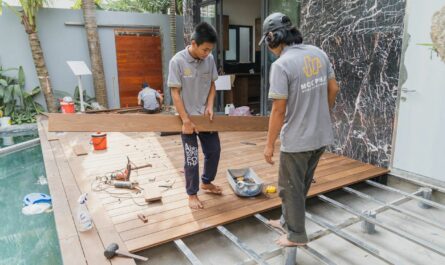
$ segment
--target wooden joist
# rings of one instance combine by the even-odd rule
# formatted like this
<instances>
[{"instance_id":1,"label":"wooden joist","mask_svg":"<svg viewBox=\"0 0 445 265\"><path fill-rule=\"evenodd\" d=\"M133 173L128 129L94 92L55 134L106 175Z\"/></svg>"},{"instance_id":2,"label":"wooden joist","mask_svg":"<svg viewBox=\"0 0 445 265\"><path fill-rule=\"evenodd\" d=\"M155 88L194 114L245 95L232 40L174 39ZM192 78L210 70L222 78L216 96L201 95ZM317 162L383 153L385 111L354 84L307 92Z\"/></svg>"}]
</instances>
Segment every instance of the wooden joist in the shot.
<instances>
[{"instance_id":1,"label":"wooden joist","mask_svg":"<svg viewBox=\"0 0 445 265\"><path fill-rule=\"evenodd\" d=\"M95 132L99 131L104 132L177 132L181 131L182 123L179 116L157 114L153 115L131 114L96 114L92 115L76 114L56 114L48 113L49 121L48 130L51 132L61 131L74 132ZM268 117L248 116L215 116L212 122L207 116L192 116L191 119L196 126L198 131L202 132L215 131L221 132L226 131L267 131L268 125Z\"/></svg>"}]
</instances>

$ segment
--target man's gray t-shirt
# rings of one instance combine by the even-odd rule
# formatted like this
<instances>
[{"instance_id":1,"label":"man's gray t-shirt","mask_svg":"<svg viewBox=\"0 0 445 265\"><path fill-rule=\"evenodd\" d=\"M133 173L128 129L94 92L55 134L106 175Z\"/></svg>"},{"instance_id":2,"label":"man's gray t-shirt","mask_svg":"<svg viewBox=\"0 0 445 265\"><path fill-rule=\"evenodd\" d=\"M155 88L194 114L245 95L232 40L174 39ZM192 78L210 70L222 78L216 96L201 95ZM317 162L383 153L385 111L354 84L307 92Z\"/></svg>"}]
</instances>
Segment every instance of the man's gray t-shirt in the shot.
<instances>
[{"instance_id":1,"label":"man's gray t-shirt","mask_svg":"<svg viewBox=\"0 0 445 265\"><path fill-rule=\"evenodd\" d=\"M160 96L159 92L151 88L147 87L145 88L139 92L138 97L140 99L143 101L143 108L149 110L155 110L159 108L160 107L157 99L161 97Z\"/></svg>"},{"instance_id":2,"label":"man's gray t-shirt","mask_svg":"<svg viewBox=\"0 0 445 265\"><path fill-rule=\"evenodd\" d=\"M335 79L335 75L330 62L325 52L318 48L310 45L299 44L285 47L280 56L271 66L269 99L287 99L287 106L284 123L280 134L281 142L281 151L286 152L301 152L315 150L333 143L333 134L328 102L327 88L329 79Z\"/></svg>"},{"instance_id":3,"label":"man's gray t-shirt","mask_svg":"<svg viewBox=\"0 0 445 265\"><path fill-rule=\"evenodd\" d=\"M203 60L196 59L191 56L188 50L189 46L177 53L170 61L168 79L168 87L181 88L181 97L183 101L186 112L190 115L200 115L204 114L212 80L215 81L218 77L217 71L213 56L211 54Z\"/></svg>"}]
</instances>

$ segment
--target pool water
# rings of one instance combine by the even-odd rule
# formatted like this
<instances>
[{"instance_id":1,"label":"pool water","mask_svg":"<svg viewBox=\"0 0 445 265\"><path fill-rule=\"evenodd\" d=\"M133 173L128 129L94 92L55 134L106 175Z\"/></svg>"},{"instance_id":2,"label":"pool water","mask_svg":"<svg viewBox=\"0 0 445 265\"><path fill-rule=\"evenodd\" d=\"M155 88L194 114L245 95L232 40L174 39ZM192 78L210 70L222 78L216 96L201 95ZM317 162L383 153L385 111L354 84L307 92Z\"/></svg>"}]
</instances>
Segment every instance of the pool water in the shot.
<instances>
[{"instance_id":1,"label":"pool water","mask_svg":"<svg viewBox=\"0 0 445 265\"><path fill-rule=\"evenodd\" d=\"M24 264L41 265L55 265L62 264L62 263L53 212L27 216L21 213L23 205L23 199L25 195L35 192L40 192L49 194L49 189L46 181L46 177L41 149L40 145L23 150L0 156L0 207L1 211L0 218L0 265L20 265Z\"/></svg>"},{"instance_id":2,"label":"pool water","mask_svg":"<svg viewBox=\"0 0 445 265\"><path fill-rule=\"evenodd\" d=\"M37 138L38 138L38 132L36 131L26 131L28 132L13 133L9 133L5 134L5 133L0 134L0 148L8 147L9 146L23 142Z\"/></svg>"}]
</instances>

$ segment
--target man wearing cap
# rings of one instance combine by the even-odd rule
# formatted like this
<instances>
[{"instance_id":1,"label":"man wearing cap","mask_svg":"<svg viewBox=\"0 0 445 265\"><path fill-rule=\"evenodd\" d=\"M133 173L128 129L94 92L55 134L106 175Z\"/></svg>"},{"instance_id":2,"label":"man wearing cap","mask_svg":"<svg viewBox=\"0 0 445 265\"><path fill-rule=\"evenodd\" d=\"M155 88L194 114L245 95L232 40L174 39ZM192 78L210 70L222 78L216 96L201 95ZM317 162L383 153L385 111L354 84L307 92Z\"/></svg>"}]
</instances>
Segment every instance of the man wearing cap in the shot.
<instances>
[{"instance_id":1,"label":"man wearing cap","mask_svg":"<svg viewBox=\"0 0 445 265\"><path fill-rule=\"evenodd\" d=\"M297 246L307 244L308 240L305 228L305 201L319 160L326 147L334 141L330 115L330 111L334 105L336 96L339 90L333 69L328 57L325 52L315 46L302 44L303 40L302 36L298 29L293 26L289 18L281 13L273 13L264 20L263 27L263 36L259 44L265 43L269 51L279 58L271 65L269 97L273 102L270 118L266 146L264 150L264 155L266 162L273 164L274 145L279 134L281 140L279 174L278 184L279 188L279 195L282 199L282 215L280 220L269 220L270 224L276 227L285 229L287 233L275 241L282 246Z\"/></svg>"},{"instance_id":2,"label":"man wearing cap","mask_svg":"<svg viewBox=\"0 0 445 265\"><path fill-rule=\"evenodd\" d=\"M206 115L211 121L213 118L213 108L216 91L214 83L218 77L217 71L214 59L211 53L217 41L217 34L214 28L209 24L205 22L201 22L195 28L192 38L191 44L181 51L176 54L171 60L169 66L168 85L171 89L173 102L183 123L181 136L184 150L184 170L186 182L186 191L188 195L189 207L193 209L200 209L205 206L199 199L197 194L200 188L209 193L220 195L222 192L220 187L212 183L216 175L220 157L221 150L219 136L217 132L199 132L190 118L190 115ZM198 146L198 137L204 154L204 166L200 184Z\"/></svg>"},{"instance_id":3,"label":"man wearing cap","mask_svg":"<svg viewBox=\"0 0 445 265\"><path fill-rule=\"evenodd\" d=\"M149 114L152 114L160 112L162 106L163 98L163 97L159 92L152 88L148 86L149 85L145 82L141 85L141 90L138 94L138 105L142 105L145 112Z\"/></svg>"}]
</instances>

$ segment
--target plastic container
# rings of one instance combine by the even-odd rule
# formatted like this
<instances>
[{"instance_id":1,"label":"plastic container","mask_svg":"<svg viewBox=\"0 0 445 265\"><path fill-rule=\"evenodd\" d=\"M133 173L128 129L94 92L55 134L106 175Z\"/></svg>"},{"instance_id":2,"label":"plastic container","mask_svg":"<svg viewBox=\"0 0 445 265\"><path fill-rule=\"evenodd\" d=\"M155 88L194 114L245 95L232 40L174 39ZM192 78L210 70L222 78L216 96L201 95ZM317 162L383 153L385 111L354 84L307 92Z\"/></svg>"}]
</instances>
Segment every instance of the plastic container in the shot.
<instances>
[{"instance_id":1,"label":"plastic container","mask_svg":"<svg viewBox=\"0 0 445 265\"><path fill-rule=\"evenodd\" d=\"M60 102L60 104L62 113L66 114L69 113L75 113L75 106L73 102L65 102L64 101Z\"/></svg>"},{"instance_id":2,"label":"plastic container","mask_svg":"<svg viewBox=\"0 0 445 265\"><path fill-rule=\"evenodd\" d=\"M91 142L93 145L94 150L98 151L99 150L103 150L107 149L107 135L106 133L102 133L98 132L96 133L91 135Z\"/></svg>"},{"instance_id":3,"label":"plastic container","mask_svg":"<svg viewBox=\"0 0 445 265\"><path fill-rule=\"evenodd\" d=\"M235 111L235 107L234 104L226 104L225 109L225 115L229 115L234 109Z\"/></svg>"},{"instance_id":4,"label":"plastic container","mask_svg":"<svg viewBox=\"0 0 445 265\"><path fill-rule=\"evenodd\" d=\"M262 179L258 177L254 171L250 168L246 168L242 169L227 169L227 179L231 187L238 196L246 197L250 197L259 195L262 191L264 185ZM242 181L237 180L242 177Z\"/></svg>"},{"instance_id":5,"label":"plastic container","mask_svg":"<svg viewBox=\"0 0 445 265\"><path fill-rule=\"evenodd\" d=\"M78 202L79 204L77 214L77 220L78 230L82 232L87 231L93 228L94 225L90 215L86 206L87 198L87 193L84 193L79 197Z\"/></svg>"}]
</instances>

